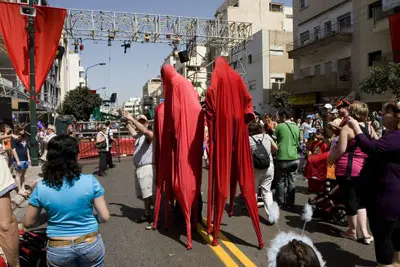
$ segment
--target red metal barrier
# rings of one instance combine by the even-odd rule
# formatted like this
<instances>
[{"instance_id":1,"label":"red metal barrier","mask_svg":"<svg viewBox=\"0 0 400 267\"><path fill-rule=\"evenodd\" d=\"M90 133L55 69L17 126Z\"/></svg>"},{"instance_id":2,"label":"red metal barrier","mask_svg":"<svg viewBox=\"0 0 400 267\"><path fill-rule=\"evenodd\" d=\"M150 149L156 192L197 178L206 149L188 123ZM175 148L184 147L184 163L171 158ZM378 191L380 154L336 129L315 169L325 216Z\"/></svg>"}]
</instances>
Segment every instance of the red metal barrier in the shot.
<instances>
[{"instance_id":1,"label":"red metal barrier","mask_svg":"<svg viewBox=\"0 0 400 267\"><path fill-rule=\"evenodd\" d=\"M135 138L126 136L122 136L118 138L114 137L114 138L116 142L114 143L111 151L113 156L121 156L125 155L128 156L133 155L134 150L134 146ZM98 157L98 151L96 147L95 146L95 139L93 138L82 138L84 139L80 139L79 148L80 149L79 158L82 159L94 158Z\"/></svg>"}]
</instances>

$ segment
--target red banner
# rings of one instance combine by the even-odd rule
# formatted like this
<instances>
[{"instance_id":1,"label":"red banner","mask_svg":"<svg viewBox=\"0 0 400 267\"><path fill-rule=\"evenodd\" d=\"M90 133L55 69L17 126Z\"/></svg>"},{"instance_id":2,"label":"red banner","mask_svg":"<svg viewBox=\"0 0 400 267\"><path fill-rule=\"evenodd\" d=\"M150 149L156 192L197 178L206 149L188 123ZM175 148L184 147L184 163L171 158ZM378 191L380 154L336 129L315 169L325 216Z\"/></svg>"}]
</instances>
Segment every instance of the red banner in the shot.
<instances>
[{"instance_id":1,"label":"red banner","mask_svg":"<svg viewBox=\"0 0 400 267\"><path fill-rule=\"evenodd\" d=\"M390 25L390 29L392 46L393 58L394 62L399 63L400 61L400 13L395 13L389 17Z\"/></svg>"},{"instance_id":2,"label":"red banner","mask_svg":"<svg viewBox=\"0 0 400 267\"><path fill-rule=\"evenodd\" d=\"M57 52L66 15L66 10L56 8L41 6L35 6L36 10L35 24L35 93L38 94L42 86L53 63ZM0 2L0 30L3 36L11 61L18 76L26 88L30 89L30 65L27 28L28 22L28 17L20 14L20 4Z\"/></svg>"}]
</instances>

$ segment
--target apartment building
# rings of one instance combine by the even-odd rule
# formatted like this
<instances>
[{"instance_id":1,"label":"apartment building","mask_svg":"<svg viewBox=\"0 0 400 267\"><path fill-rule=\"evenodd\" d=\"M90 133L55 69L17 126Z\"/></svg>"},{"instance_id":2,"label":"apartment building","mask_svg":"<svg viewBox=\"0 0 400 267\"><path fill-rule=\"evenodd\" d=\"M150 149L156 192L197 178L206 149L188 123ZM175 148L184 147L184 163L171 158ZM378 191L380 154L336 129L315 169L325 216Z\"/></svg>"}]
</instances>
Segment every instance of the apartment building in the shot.
<instances>
[{"instance_id":1,"label":"apartment building","mask_svg":"<svg viewBox=\"0 0 400 267\"><path fill-rule=\"evenodd\" d=\"M135 97L137 98L131 98L123 104L123 110L130 113L132 116L136 117L142 114L141 98L139 97Z\"/></svg>"},{"instance_id":2,"label":"apartment building","mask_svg":"<svg viewBox=\"0 0 400 267\"><path fill-rule=\"evenodd\" d=\"M293 0L293 10L294 14L293 19L293 43L288 44L289 55L294 61L294 74L288 77L285 89L293 94L290 99L297 116L304 112L310 112L314 111L318 103L330 102L337 98L346 96L350 93L352 86L352 67L351 60L353 33L353 10L352 1L346 0L332 0L328 1L312 0Z\"/></svg>"},{"instance_id":3,"label":"apartment building","mask_svg":"<svg viewBox=\"0 0 400 267\"><path fill-rule=\"evenodd\" d=\"M390 91L389 93L380 95L372 95L359 91L359 83L368 76L371 68L380 65L393 61L393 55L389 22L389 16L400 11L400 1L364 0L352 0L354 17L353 26L352 63L353 69L358 71L353 71L352 87L353 91L359 96L361 100L368 103L371 109L380 109L382 102L386 102L394 96ZM384 2L394 4L388 8L381 6Z\"/></svg>"},{"instance_id":4,"label":"apartment building","mask_svg":"<svg viewBox=\"0 0 400 267\"><path fill-rule=\"evenodd\" d=\"M357 99L369 103L371 107L380 108L381 103L391 98L391 93L373 96L360 91L359 86L361 81L368 76L372 67L381 64L386 64L393 59L389 23L389 16L398 11L398 7L383 11L382 3L388 1L376 0L332 0L328 1L312 0L293 0L294 19L294 42L288 45L289 57L294 59L294 75L288 77L285 89L292 93L291 100L296 114L315 110L317 106L327 102L332 102L341 97L347 97L353 100Z\"/></svg>"},{"instance_id":5,"label":"apartment building","mask_svg":"<svg viewBox=\"0 0 400 267\"><path fill-rule=\"evenodd\" d=\"M162 78L158 77L157 78L153 78L146 82L142 89L142 109L145 113L149 110L154 110L157 105L159 104L160 98L162 94L162 84L161 79Z\"/></svg>"},{"instance_id":6,"label":"apartment building","mask_svg":"<svg viewBox=\"0 0 400 267\"><path fill-rule=\"evenodd\" d=\"M239 73L243 75L244 79L253 98L253 107L255 111L261 114L275 112L272 106L273 100L271 96L272 88L278 89L285 81L287 73L292 73L293 69L293 61L289 59L286 47L287 43L292 42L293 38L292 8L270 0L265 1L253 0L227 0L216 10L216 17L222 20L252 22L253 39L234 47L227 55L233 68ZM212 50L210 53L215 55Z\"/></svg>"},{"instance_id":7,"label":"apartment building","mask_svg":"<svg viewBox=\"0 0 400 267\"><path fill-rule=\"evenodd\" d=\"M68 62L67 67L68 79L69 79L68 83L68 87L66 91L73 90L77 88L77 87L81 87L85 86L85 81L84 77L85 73L85 69L82 65L81 58L79 54L75 52L70 50L68 54Z\"/></svg>"}]
</instances>

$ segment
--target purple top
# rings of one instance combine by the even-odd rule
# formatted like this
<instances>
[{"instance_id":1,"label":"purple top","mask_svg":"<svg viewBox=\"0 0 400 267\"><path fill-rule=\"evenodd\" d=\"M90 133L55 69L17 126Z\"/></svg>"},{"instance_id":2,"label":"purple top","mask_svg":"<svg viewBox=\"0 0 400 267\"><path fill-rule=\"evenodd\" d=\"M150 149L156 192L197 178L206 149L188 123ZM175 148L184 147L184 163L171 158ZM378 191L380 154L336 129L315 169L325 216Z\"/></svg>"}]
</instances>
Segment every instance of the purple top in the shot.
<instances>
[{"instance_id":1,"label":"purple top","mask_svg":"<svg viewBox=\"0 0 400 267\"><path fill-rule=\"evenodd\" d=\"M362 151L369 156L365 167L368 171L369 187L369 191L372 195L367 196L372 201L369 203L376 203L379 212L381 216L388 220L395 220L400 218L400 134L400 130L396 130L385 135L379 140L369 140L364 134L360 134L355 137Z\"/></svg>"}]
</instances>

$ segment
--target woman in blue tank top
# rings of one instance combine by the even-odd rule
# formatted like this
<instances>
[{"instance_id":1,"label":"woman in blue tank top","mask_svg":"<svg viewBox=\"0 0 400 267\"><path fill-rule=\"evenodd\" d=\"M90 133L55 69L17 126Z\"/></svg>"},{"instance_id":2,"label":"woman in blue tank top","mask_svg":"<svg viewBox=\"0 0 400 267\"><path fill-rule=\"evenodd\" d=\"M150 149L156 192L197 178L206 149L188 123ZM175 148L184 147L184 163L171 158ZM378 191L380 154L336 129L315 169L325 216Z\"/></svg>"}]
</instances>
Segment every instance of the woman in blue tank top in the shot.
<instances>
[{"instance_id":1,"label":"woman in blue tank top","mask_svg":"<svg viewBox=\"0 0 400 267\"><path fill-rule=\"evenodd\" d=\"M48 266L104 266L104 257L105 251L103 242L98 232L98 222L107 222L110 217L106 202L104 198L104 189L93 175L82 174L80 165L78 163L79 145L75 138L64 135L55 137L49 142L48 147L47 161L42 168L44 178L36 186L30 198L23 225L28 228L34 225L42 209L46 211L48 219L47 235L49 239L47 251ZM93 207L97 212L98 216L93 214Z\"/></svg>"}]
</instances>

